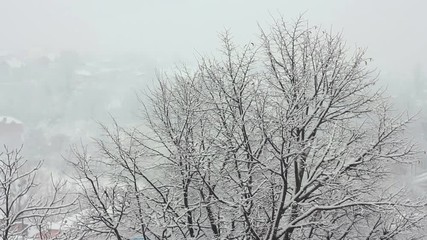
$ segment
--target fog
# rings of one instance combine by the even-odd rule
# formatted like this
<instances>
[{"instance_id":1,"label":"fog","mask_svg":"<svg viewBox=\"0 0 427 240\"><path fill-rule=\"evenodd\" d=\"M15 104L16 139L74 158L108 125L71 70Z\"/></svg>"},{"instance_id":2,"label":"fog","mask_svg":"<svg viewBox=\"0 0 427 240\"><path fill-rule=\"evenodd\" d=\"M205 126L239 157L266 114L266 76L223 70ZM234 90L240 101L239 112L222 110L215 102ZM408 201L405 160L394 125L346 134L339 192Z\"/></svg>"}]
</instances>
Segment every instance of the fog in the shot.
<instances>
[{"instance_id":1,"label":"fog","mask_svg":"<svg viewBox=\"0 0 427 240\"><path fill-rule=\"evenodd\" d=\"M0 0L0 148L0 193L0 239L116 239L120 240L179 239L416 239L425 239L427 214L427 60L427 1L369 0L266 0L262 1L248 0ZM223 41L225 32L230 33L233 44ZM300 18L309 28L292 25ZM328 33L341 34L342 38L334 38Z\"/></svg>"},{"instance_id":2,"label":"fog","mask_svg":"<svg viewBox=\"0 0 427 240\"><path fill-rule=\"evenodd\" d=\"M256 37L257 23L264 25L271 22L271 16L281 15L290 20L303 13L312 24L320 24L325 27L332 26L334 30L343 32L347 40L369 48L370 54L374 56L381 69L393 69L397 67L402 71L412 70L413 66L425 62L427 35L422 26L427 17L424 13L425 5L424 1L321 1L245 1L241 0L225 1L198 1L194 0L176 1L111 1L91 0L64 1L45 0L41 1L0 1L0 26L2 30L0 44L2 52L18 52L31 50L60 51L65 49L86 53L144 53L159 59L175 60L192 58L196 51L213 51L218 44L217 34L226 28L231 29L238 40L243 41Z\"/></svg>"},{"instance_id":3,"label":"fog","mask_svg":"<svg viewBox=\"0 0 427 240\"><path fill-rule=\"evenodd\" d=\"M97 122L108 122L111 114L125 124L133 124L138 122L136 93L150 85L155 80L155 71L171 69L178 63L194 64L197 56L214 54L220 46L218 34L229 28L236 43L243 44L259 39L259 26L266 27L272 23L274 17L281 16L286 20L292 21L302 14L312 25L320 25L335 32L341 32L348 45L367 48L369 57L374 60L372 65L381 73L380 78L387 86L397 105L415 112L424 108L424 93L423 88L427 73L427 34L423 25L427 20L425 1L359 1L276 1L272 0L260 1L235 0L205 1L194 0L172 1L150 1L132 0L122 1L88 0L60 1L51 0L35 1L4 1L0 2L0 59L2 63L0 70L0 92L2 99L0 106L0 115L14 118L23 125L22 138L29 151L39 158L49 159L54 163L67 148L68 144L96 133Z\"/></svg>"}]
</instances>

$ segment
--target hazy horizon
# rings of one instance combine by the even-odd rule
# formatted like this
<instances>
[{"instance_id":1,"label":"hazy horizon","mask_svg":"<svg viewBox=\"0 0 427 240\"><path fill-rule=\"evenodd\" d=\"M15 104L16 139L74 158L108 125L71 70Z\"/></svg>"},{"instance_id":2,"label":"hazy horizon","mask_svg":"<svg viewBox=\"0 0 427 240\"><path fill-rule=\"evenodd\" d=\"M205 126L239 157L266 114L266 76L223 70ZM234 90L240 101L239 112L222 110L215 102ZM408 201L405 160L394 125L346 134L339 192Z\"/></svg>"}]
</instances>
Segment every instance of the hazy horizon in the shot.
<instances>
[{"instance_id":1,"label":"hazy horizon","mask_svg":"<svg viewBox=\"0 0 427 240\"><path fill-rule=\"evenodd\" d=\"M399 98L400 104L414 112L423 108L423 89L427 70L427 34L420 25L427 21L427 15L423 14L424 8L427 4L421 1L326 1L280 1L276 0L258 1L231 0L207 1L188 0L180 1L118 1L84 0L66 1L43 0L39 1L0 1L0 60L5 61L7 66L0 69L0 94L8 100L0 103L0 116L11 116L24 122L27 145L43 142L45 146L34 150L44 157L49 150L57 157L72 142L83 136L93 137L96 122L110 121L109 114L119 118L124 123L135 123L137 107L136 92L147 88L155 79L155 71L173 69L175 64L188 63L192 66L200 55L212 55L217 53L221 45L218 35L229 28L236 44L245 44L259 40L259 26L267 29L275 18L282 16L285 21L291 22L301 16L312 25L319 25L334 32L342 32L343 38L349 47L356 46L367 48L367 56L374 59L370 65L380 73L380 78L389 88L389 94ZM28 58L28 66L20 62L20 58ZM418 100L413 104L414 95Z\"/></svg>"},{"instance_id":2,"label":"hazy horizon","mask_svg":"<svg viewBox=\"0 0 427 240\"><path fill-rule=\"evenodd\" d=\"M319 24L326 28L331 28L336 32L343 32L344 39L350 44L368 48L368 54L374 58L375 64L382 72L403 74L417 67L426 70L427 35L420 24L427 21L427 17L424 13L425 2L421 1L335 1L278 1L274 0L262 1L245 1L241 0L225 1L199 1L195 0L175 1L109 1L91 0L63 1L46 0L42 1L0 1L0 8L0 53L16 53L29 51L58 52L66 50L78 52L82 54L143 54L168 65L177 62L192 61L197 54L212 53L219 47L218 34L226 29L230 29L237 43L244 44L257 38L259 34L258 25L268 26L274 18L280 15L290 22L302 14L312 25Z\"/></svg>"}]
</instances>

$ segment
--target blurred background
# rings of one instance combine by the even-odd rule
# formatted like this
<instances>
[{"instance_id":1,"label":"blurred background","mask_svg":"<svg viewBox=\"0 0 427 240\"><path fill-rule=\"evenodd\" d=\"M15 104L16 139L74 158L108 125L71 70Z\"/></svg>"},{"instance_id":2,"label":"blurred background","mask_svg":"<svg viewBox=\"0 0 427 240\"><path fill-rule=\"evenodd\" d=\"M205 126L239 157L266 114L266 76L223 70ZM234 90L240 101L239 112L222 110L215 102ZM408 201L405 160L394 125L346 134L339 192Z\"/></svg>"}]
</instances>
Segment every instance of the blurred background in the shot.
<instances>
[{"instance_id":1,"label":"blurred background","mask_svg":"<svg viewBox=\"0 0 427 240\"><path fill-rule=\"evenodd\" d=\"M217 35L229 29L235 42L242 45L259 40L259 27L266 27L273 22L273 18L280 16L291 22L301 15L312 25L319 25L334 32L341 32L349 47L359 46L367 49L367 56L373 58L372 67L378 69L381 84L388 87L388 93L398 110L417 115L417 120L411 126L407 136L418 142L420 150L425 151L427 142L427 33L424 24L427 20L425 12L427 5L424 1L368 0L295 1L205 0L157 1L135 0L114 1L110 0L42 0L38 1L24 0L9 1L0 0L0 143L13 147L24 144L26 156L34 160L45 160L46 167L59 170L64 168L63 156L68 154L70 144L86 142L99 133L99 123L110 123L113 116L123 126L135 126L142 123L138 113L139 106L136 94L154 85L157 71L168 71L181 64L195 66L198 57L202 55L214 56L221 45ZM423 158L418 165L409 170L416 174L423 173L426 165Z\"/></svg>"}]
</instances>

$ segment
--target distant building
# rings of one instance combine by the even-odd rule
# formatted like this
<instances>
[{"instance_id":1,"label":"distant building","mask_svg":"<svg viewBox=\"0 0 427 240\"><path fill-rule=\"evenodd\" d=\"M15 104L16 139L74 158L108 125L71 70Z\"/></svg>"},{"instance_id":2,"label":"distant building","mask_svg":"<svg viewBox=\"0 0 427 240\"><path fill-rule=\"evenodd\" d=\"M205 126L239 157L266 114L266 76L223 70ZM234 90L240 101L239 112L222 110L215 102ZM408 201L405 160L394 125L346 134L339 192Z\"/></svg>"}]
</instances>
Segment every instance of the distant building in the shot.
<instances>
[{"instance_id":1,"label":"distant building","mask_svg":"<svg viewBox=\"0 0 427 240\"><path fill-rule=\"evenodd\" d=\"M44 231L41 233L36 234L33 238L38 240L39 239L48 240L52 239L56 239L60 234L60 230L56 229L50 229L45 231Z\"/></svg>"},{"instance_id":2,"label":"distant building","mask_svg":"<svg viewBox=\"0 0 427 240\"><path fill-rule=\"evenodd\" d=\"M13 224L12 224L9 230L9 233L11 237L11 239L22 240L29 239L27 238L28 234L28 224L20 223L22 222L18 222ZM0 225L4 224L5 222L5 220L4 219L0 219Z\"/></svg>"},{"instance_id":3,"label":"distant building","mask_svg":"<svg viewBox=\"0 0 427 240\"><path fill-rule=\"evenodd\" d=\"M14 118L6 116L0 116L0 143L3 147L4 144L10 148L15 148L20 146L23 144L23 140L24 126L22 122Z\"/></svg>"}]
</instances>

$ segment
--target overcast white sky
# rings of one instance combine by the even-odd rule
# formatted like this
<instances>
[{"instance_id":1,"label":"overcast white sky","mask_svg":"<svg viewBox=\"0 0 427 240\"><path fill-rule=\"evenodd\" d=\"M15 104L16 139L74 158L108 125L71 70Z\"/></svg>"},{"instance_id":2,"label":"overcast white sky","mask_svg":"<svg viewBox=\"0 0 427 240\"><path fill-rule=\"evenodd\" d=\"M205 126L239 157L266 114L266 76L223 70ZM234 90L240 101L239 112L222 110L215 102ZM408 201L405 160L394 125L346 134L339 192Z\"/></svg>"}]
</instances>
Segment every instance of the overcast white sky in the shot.
<instances>
[{"instance_id":1,"label":"overcast white sky","mask_svg":"<svg viewBox=\"0 0 427 240\"><path fill-rule=\"evenodd\" d=\"M271 22L271 15L278 16L279 13L290 20L304 12L307 19L313 24L320 24L327 28L331 26L338 31L343 31L345 40L368 48L368 53L376 60L375 64L384 72L412 72L416 65L426 70L427 54L427 31L424 24L427 23L427 2L420 0L397 1L393 0L319 0L305 1L271 0L254 1L246 0L160 0L153 1L134 0L0 0L0 52L13 53L36 49L48 51L75 50L81 52L108 53L137 52L149 54L157 59L177 60L184 61L192 58L198 52L214 52L219 45L217 35L226 28L230 28L238 42L245 43L257 37L258 31L257 23L265 25Z\"/></svg>"}]
</instances>

